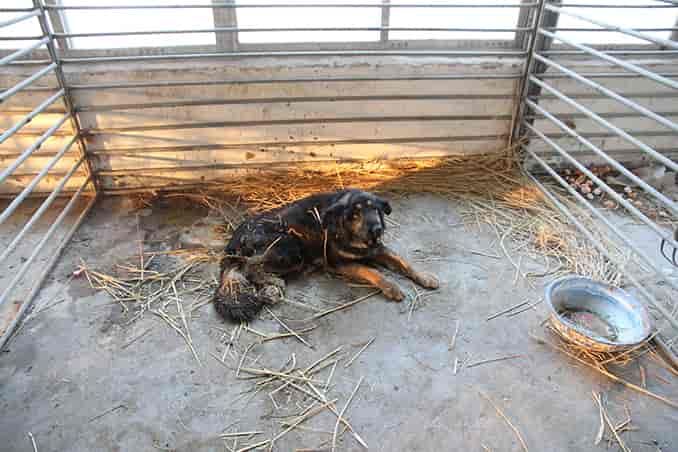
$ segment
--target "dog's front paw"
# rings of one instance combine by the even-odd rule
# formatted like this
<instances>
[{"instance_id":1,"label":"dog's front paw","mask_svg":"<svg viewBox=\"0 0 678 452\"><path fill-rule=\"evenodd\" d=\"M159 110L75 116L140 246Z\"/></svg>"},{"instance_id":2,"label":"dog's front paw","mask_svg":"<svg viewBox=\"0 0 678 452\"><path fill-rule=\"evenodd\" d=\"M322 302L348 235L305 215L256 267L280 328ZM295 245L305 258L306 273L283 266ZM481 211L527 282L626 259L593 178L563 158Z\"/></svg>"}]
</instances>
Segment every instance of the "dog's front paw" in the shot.
<instances>
[{"instance_id":1,"label":"dog's front paw","mask_svg":"<svg viewBox=\"0 0 678 452\"><path fill-rule=\"evenodd\" d=\"M438 280L435 276L428 274L420 274L417 279L417 283L421 286L428 289L438 289L440 284Z\"/></svg>"},{"instance_id":2,"label":"dog's front paw","mask_svg":"<svg viewBox=\"0 0 678 452\"><path fill-rule=\"evenodd\" d=\"M391 286L382 287L381 289L384 296L392 301L396 302L400 302L405 299L405 295L398 286L393 285Z\"/></svg>"}]
</instances>

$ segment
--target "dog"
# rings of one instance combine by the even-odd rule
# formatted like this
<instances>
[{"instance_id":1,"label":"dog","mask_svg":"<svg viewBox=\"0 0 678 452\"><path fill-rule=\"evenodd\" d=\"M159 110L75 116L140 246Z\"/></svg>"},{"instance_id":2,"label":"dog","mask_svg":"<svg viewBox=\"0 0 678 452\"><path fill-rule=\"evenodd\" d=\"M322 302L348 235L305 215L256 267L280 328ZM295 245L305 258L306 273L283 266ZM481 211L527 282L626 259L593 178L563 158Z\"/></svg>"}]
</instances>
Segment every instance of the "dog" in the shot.
<instances>
[{"instance_id":1,"label":"dog","mask_svg":"<svg viewBox=\"0 0 678 452\"><path fill-rule=\"evenodd\" d=\"M369 284L379 289L387 299L397 302L403 301L405 295L395 282L389 280L371 265L379 265L402 274L424 288L435 289L439 286L437 278L417 271L405 260L382 243L385 227L384 215L391 214L392 209L387 201L371 193L355 189L346 189L340 191L316 194L249 218L237 227L225 249L225 255L220 264L220 282L215 292L213 300L217 313L226 320L236 322L252 320L265 305L278 303L284 296L285 280L323 267L329 272L353 281Z\"/></svg>"}]
</instances>

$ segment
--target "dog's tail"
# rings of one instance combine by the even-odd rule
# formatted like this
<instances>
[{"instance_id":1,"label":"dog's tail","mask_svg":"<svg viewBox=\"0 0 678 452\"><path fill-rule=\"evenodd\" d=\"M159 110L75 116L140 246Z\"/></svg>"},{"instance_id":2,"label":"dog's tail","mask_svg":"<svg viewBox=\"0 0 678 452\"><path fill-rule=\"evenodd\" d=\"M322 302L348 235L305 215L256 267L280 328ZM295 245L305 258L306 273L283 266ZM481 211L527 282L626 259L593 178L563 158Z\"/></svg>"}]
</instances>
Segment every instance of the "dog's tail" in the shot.
<instances>
[{"instance_id":1,"label":"dog's tail","mask_svg":"<svg viewBox=\"0 0 678 452\"><path fill-rule=\"evenodd\" d=\"M227 321L238 323L254 319L264 305L274 303L267 290L257 290L255 286L243 274L239 268L226 268L222 273L220 285L216 290L213 299L213 303L218 314Z\"/></svg>"}]
</instances>

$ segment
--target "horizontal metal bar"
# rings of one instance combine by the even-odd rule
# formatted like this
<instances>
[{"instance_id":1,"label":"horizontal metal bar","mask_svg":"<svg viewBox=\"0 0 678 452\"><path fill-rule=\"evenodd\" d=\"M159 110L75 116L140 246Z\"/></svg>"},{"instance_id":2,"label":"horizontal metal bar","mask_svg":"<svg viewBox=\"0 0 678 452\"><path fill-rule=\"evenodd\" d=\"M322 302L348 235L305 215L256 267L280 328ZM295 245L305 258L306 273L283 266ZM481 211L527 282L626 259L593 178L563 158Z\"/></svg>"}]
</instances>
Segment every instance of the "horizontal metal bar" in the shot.
<instances>
[{"instance_id":1,"label":"horizontal metal bar","mask_svg":"<svg viewBox=\"0 0 678 452\"><path fill-rule=\"evenodd\" d=\"M112 133L138 131L176 130L224 127L247 127L307 124L327 124L371 122L404 122L427 121L468 121L491 120L511 120L511 114L502 114L500 115L450 115L428 116L388 116L333 118L302 118L275 120L229 121L202 122L167 124L130 126L105 128L92 128L83 130L84 134Z\"/></svg>"},{"instance_id":2,"label":"horizontal metal bar","mask_svg":"<svg viewBox=\"0 0 678 452\"><path fill-rule=\"evenodd\" d=\"M675 57L678 55L678 51L672 50L666 50L650 48L651 49L623 49L619 50L617 49L605 50L605 53L610 56L622 56L645 57L655 56L667 59ZM548 56L580 56L588 54L590 52L575 50L546 50L541 53Z\"/></svg>"},{"instance_id":3,"label":"horizontal metal bar","mask_svg":"<svg viewBox=\"0 0 678 452\"><path fill-rule=\"evenodd\" d=\"M223 99L215 98L192 100L182 100L172 101L103 105L96 105L80 106L76 108L76 112L100 112L120 110L184 107L201 106L226 105L269 104L278 103L304 103L327 102L347 102L425 100L488 100L513 99L513 94L491 94L487 95L479 94L428 94L414 95L389 95L357 96L317 96L295 97L251 98L245 98Z\"/></svg>"},{"instance_id":4,"label":"horizontal metal bar","mask_svg":"<svg viewBox=\"0 0 678 452\"><path fill-rule=\"evenodd\" d=\"M474 56L478 57L489 56L521 57L525 55L524 51L501 50L384 50L345 50L309 51L302 50L300 51L276 51L226 52L158 55L141 55L114 57L95 57L65 58L61 60L65 63L90 63L103 62L178 59L225 58L247 58L270 57L320 57L343 56L347 57L364 56L438 56L442 57L463 56Z\"/></svg>"},{"instance_id":5,"label":"horizontal metal bar","mask_svg":"<svg viewBox=\"0 0 678 452\"><path fill-rule=\"evenodd\" d=\"M527 31L531 28L433 28L429 27L425 28L419 27L386 27L376 26L374 27L304 27L282 28L252 28L224 27L205 29L162 30L116 32L78 33L54 33L53 36L57 38L92 37L117 36L132 36L178 34L213 33L236 33L271 32L351 32L374 31L406 31L429 32L508 32Z\"/></svg>"},{"instance_id":6,"label":"horizontal metal bar","mask_svg":"<svg viewBox=\"0 0 678 452\"><path fill-rule=\"evenodd\" d=\"M29 46L22 49L16 51L0 59L0 66L6 65L25 55L46 44L50 39L49 37L45 37L39 41Z\"/></svg>"},{"instance_id":7,"label":"horizontal metal bar","mask_svg":"<svg viewBox=\"0 0 678 452\"><path fill-rule=\"evenodd\" d=\"M658 131L636 130L629 130L629 134L630 134L636 137L675 137L675 133L668 131ZM616 134L605 132L592 132L590 133L580 133L579 135L583 137L588 139L597 138L619 138ZM559 139L571 137L567 134L549 133L549 136L554 139Z\"/></svg>"},{"instance_id":8,"label":"horizontal metal bar","mask_svg":"<svg viewBox=\"0 0 678 452\"><path fill-rule=\"evenodd\" d=\"M657 9L674 8L678 7L678 4L609 4L603 4L593 3L589 4L569 3L563 3L558 6L563 7L584 8L607 9Z\"/></svg>"},{"instance_id":9,"label":"horizontal metal bar","mask_svg":"<svg viewBox=\"0 0 678 452\"><path fill-rule=\"evenodd\" d=\"M59 129L69 118L71 114L65 114L53 125L36 140L33 144L23 151L20 157L15 160L15 161L0 172L0 184L19 167L24 161L30 157L33 152L37 149Z\"/></svg>"},{"instance_id":10,"label":"horizontal metal bar","mask_svg":"<svg viewBox=\"0 0 678 452\"><path fill-rule=\"evenodd\" d=\"M16 85L4 91L0 92L0 102L3 102L10 97L23 89L24 89L37 80L52 71L57 67L57 63L51 63L51 64L40 70L29 77L23 80Z\"/></svg>"},{"instance_id":11,"label":"horizontal metal bar","mask_svg":"<svg viewBox=\"0 0 678 452\"><path fill-rule=\"evenodd\" d=\"M0 41L11 41L30 40L38 40L43 38L43 36L0 36Z\"/></svg>"},{"instance_id":12,"label":"horizontal metal bar","mask_svg":"<svg viewBox=\"0 0 678 452\"><path fill-rule=\"evenodd\" d=\"M568 97L545 82L540 80L532 75L529 80L555 96L560 100L575 108L589 117L593 121L611 131L619 137L625 140L631 144L637 147L655 159L674 171L678 171L678 163L675 162L658 153L651 147L625 131L599 116L599 115Z\"/></svg>"},{"instance_id":13,"label":"horizontal metal bar","mask_svg":"<svg viewBox=\"0 0 678 452\"><path fill-rule=\"evenodd\" d=\"M600 188L652 230L660 237L664 239L673 246L678 248L678 243L672 236L672 234L662 230L651 220L632 204L611 188L601 179L560 146L529 123L525 122L526 127L554 149L575 167L590 179ZM672 211L676 212L676 204L669 200L666 204ZM612 159L606 156L606 161L611 162L615 162L615 169L623 166ZM659 194L656 190L652 188L648 193L663 195ZM606 154L601 151L601 156ZM626 169L626 173L632 174ZM648 186L642 180L641 182ZM637 176L633 175L639 180Z\"/></svg>"},{"instance_id":14,"label":"horizontal metal bar","mask_svg":"<svg viewBox=\"0 0 678 452\"><path fill-rule=\"evenodd\" d=\"M188 9L201 8L214 9L226 8L230 9L253 8L376 8L381 9L384 5L377 3L354 4L330 3L313 3L309 4L297 3L274 4L266 3L250 4L228 3L210 3L206 4L183 4L161 5L103 5L73 6L45 5L45 10L100 10L123 9ZM399 3L389 3L388 8L532 8L538 5L534 2L532 3L517 3L513 4L491 3L478 3L474 4L462 3L421 3L417 4Z\"/></svg>"},{"instance_id":15,"label":"horizontal metal bar","mask_svg":"<svg viewBox=\"0 0 678 452\"><path fill-rule=\"evenodd\" d=\"M544 27L544 29L549 31L556 32L617 32L617 30L611 29L592 28L578 27ZM654 32L674 31L678 29L678 27L664 27L662 28L633 28L637 31Z\"/></svg>"},{"instance_id":16,"label":"horizontal metal bar","mask_svg":"<svg viewBox=\"0 0 678 452\"><path fill-rule=\"evenodd\" d=\"M58 196L68 181L84 162L84 158L82 158L77 162L76 162L49 195L42 203L39 208L35 211L29 220L24 226L16 235L0 256L0 264L10 255L21 241L30 228L38 221ZM86 185L87 181L82 185Z\"/></svg>"},{"instance_id":17,"label":"horizontal metal bar","mask_svg":"<svg viewBox=\"0 0 678 452\"><path fill-rule=\"evenodd\" d=\"M0 8L0 13L11 13L24 12L28 12L35 11L35 8L29 7L31 8Z\"/></svg>"},{"instance_id":18,"label":"horizontal metal bar","mask_svg":"<svg viewBox=\"0 0 678 452\"><path fill-rule=\"evenodd\" d=\"M599 251L611 262L615 262L614 258L606 248L577 218L574 214L535 177L528 172L527 175L536 186L541 190L557 209L561 211L568 219L594 246ZM620 273L624 275L640 292L656 309L660 311L675 328L678 328L678 322L664 306L660 304L652 294L648 292L642 284L632 275L625 270L622 266L617 263Z\"/></svg>"},{"instance_id":19,"label":"horizontal metal bar","mask_svg":"<svg viewBox=\"0 0 678 452\"><path fill-rule=\"evenodd\" d=\"M634 73L624 72L609 72L605 73L601 72L597 73L587 73L581 73L579 74L588 78L640 78L645 76ZM545 74L540 74L539 77L543 79L557 79L568 78L568 76L564 74L552 73L547 73ZM657 74L666 77L678 77L678 72L657 72ZM540 53L544 56L544 51Z\"/></svg>"},{"instance_id":20,"label":"horizontal metal bar","mask_svg":"<svg viewBox=\"0 0 678 452\"><path fill-rule=\"evenodd\" d=\"M530 149L529 146L523 145L523 149L546 170L548 174L556 180L569 194L575 198L582 204L600 221L604 224L623 242L625 246L632 250L639 256L643 262L651 268L660 279L668 283L673 289L678 291L678 282L671 278L667 278L665 274L646 253L639 248L623 233L614 225L588 200L574 188L564 179L546 162Z\"/></svg>"},{"instance_id":21,"label":"horizontal metal bar","mask_svg":"<svg viewBox=\"0 0 678 452\"><path fill-rule=\"evenodd\" d=\"M254 58L277 57L323 57L342 56L347 57L370 56L403 56L452 57L456 56L479 57L489 56L524 57L527 52L503 50L494 51L480 50L338 50L334 51L300 51L222 52L182 54L152 55L119 56L103 57L89 57L61 58L63 64L82 63L121 62L130 61L153 61L160 60L216 58Z\"/></svg>"},{"instance_id":22,"label":"horizontal metal bar","mask_svg":"<svg viewBox=\"0 0 678 452\"><path fill-rule=\"evenodd\" d=\"M78 136L74 136L47 164L23 190L20 194L16 196L0 215L0 225L3 223L30 194L37 185L49 172L54 166L69 150L76 141Z\"/></svg>"},{"instance_id":23,"label":"horizontal metal bar","mask_svg":"<svg viewBox=\"0 0 678 452\"><path fill-rule=\"evenodd\" d=\"M106 149L90 149L90 154L94 156L101 155L117 155L133 153L143 154L148 153L195 152L232 149L263 149L271 147L281 147L328 146L380 144L395 144L453 142L486 141L501 141L506 140L507 134L499 135L450 136L430 137L377 138L367 139L321 140L295 141L281 141L223 144L210 144L177 146L112 148Z\"/></svg>"},{"instance_id":24,"label":"horizontal metal bar","mask_svg":"<svg viewBox=\"0 0 678 452\"><path fill-rule=\"evenodd\" d=\"M184 86L201 86L224 85L230 84L235 85L265 84L310 83L349 82L379 82L402 81L446 81L450 80L483 79L513 80L520 78L520 73L503 75L499 74L463 74L394 76L374 77L357 76L353 77L309 77L266 79L224 80L178 80L146 82L111 83L80 85L76 84L69 86L69 90L98 90L144 88L158 88Z\"/></svg>"},{"instance_id":25,"label":"horizontal metal bar","mask_svg":"<svg viewBox=\"0 0 678 452\"><path fill-rule=\"evenodd\" d=\"M678 81L672 80L658 75L653 72L631 63L624 61L592 48L575 42L544 30L540 28L537 32L546 36L574 47L585 52L590 55L595 56L601 59L628 70L644 76L649 79L670 87L674 89L678 89Z\"/></svg>"},{"instance_id":26,"label":"horizontal metal bar","mask_svg":"<svg viewBox=\"0 0 678 452\"><path fill-rule=\"evenodd\" d=\"M21 320L45 281L58 261L63 251L69 242L97 201L97 196L94 196L83 210L64 237L47 262L43 267L30 292L25 298L19 310L15 315L11 323L8 325L0 339L0 349L6 346L16 330L16 327Z\"/></svg>"},{"instance_id":27,"label":"horizontal metal bar","mask_svg":"<svg viewBox=\"0 0 678 452\"><path fill-rule=\"evenodd\" d=\"M0 297L0 307L8 299L12 291L26 273L31 267L33 262L56 231L75 205L76 202L89 182L89 177L76 192L69 201L54 222L46 232L42 238L34 248L32 252L7 286Z\"/></svg>"},{"instance_id":28,"label":"horizontal metal bar","mask_svg":"<svg viewBox=\"0 0 678 452\"><path fill-rule=\"evenodd\" d=\"M1 144L17 132L17 131L30 122L37 116L42 113L51 105L63 96L66 91L62 89L44 101L13 126L0 135L0 144Z\"/></svg>"},{"instance_id":29,"label":"horizontal metal bar","mask_svg":"<svg viewBox=\"0 0 678 452\"><path fill-rule=\"evenodd\" d=\"M609 112L605 113L598 113L599 117L608 119L613 118L644 118L644 116L634 112ZM552 112L554 116L571 119L578 118L589 118L589 116L583 113L556 112ZM666 111L658 113L664 116L678 116L678 111ZM529 115L529 117L534 118L542 118L544 117L538 114L536 115Z\"/></svg>"},{"instance_id":30,"label":"horizontal metal bar","mask_svg":"<svg viewBox=\"0 0 678 452\"><path fill-rule=\"evenodd\" d=\"M561 15L565 15L604 28L643 40L657 44L669 48L678 49L678 42L665 39L644 34L634 29L613 25L606 22L593 19L573 12L569 10L552 5L547 3L544 8Z\"/></svg>"},{"instance_id":31,"label":"horizontal metal bar","mask_svg":"<svg viewBox=\"0 0 678 452\"><path fill-rule=\"evenodd\" d=\"M15 17L11 19L1 22L0 23L0 28L2 28L31 19L32 18L40 15L40 11L36 10L32 11L27 14Z\"/></svg>"},{"instance_id":32,"label":"horizontal metal bar","mask_svg":"<svg viewBox=\"0 0 678 452\"><path fill-rule=\"evenodd\" d=\"M574 71L551 60L543 57L538 54L534 54L535 58L548 66L552 67L602 94L619 102L644 116L654 120L673 131L678 132L678 126L675 122L671 121L641 105L599 84L579 75Z\"/></svg>"}]
</instances>

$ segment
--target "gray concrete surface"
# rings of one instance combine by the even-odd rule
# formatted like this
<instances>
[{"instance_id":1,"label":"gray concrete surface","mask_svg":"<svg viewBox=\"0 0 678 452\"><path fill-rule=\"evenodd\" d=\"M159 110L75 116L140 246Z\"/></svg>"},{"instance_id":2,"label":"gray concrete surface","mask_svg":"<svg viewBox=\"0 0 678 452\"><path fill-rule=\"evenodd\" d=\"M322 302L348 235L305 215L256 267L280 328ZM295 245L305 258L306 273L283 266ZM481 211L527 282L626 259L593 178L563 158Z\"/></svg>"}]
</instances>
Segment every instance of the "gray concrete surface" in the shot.
<instances>
[{"instance_id":1,"label":"gray concrete surface","mask_svg":"<svg viewBox=\"0 0 678 452\"><path fill-rule=\"evenodd\" d=\"M254 346L245 362L255 367L280 368L293 353L300 368L342 344L349 358L370 338L376 339L353 364L345 368L346 357L337 367L327 397L337 398L340 410L361 376L365 379L345 415L373 451L482 451L521 451L515 436L480 392L489 396L521 431L531 451L580 451L607 450L607 441L594 445L600 417L590 391L603 392L611 417L618 422L625 418L624 406L631 412L633 431L621 434L632 451L678 451L678 411L607 380L529 339L528 332L542 333L540 323L546 315L542 304L517 316L485 320L490 315L523 300L540 298L543 281L514 280L515 270L501 254L490 232L462 226L457 204L432 196L415 196L394 200L394 226L389 236L392 245L424 269L438 275L443 287L421 301L410 317L408 301L396 305L378 296L315 322L318 327L306 336L313 350L291 338ZM237 353L222 365L211 354L222 355L232 327L219 320L210 305L202 307L190 321L191 334L203 366L198 366L182 338L151 314L130 324L117 303L104 293L92 290L83 278L70 278L82 259L92 267L110 271L116 263L136 255L138 231L142 231L148 247L170 249L180 244L185 229L208 213L201 207L176 200L139 212L126 199L102 200L77 234L36 301L36 308L0 356L0 450L7 451L33 451L28 432L33 434L39 451L229 451L218 435L224 431L264 431L252 441L239 440L238 448L281 431L280 416L299 412L311 402L297 391L277 393L278 410L264 392L241 394L255 382L236 379L234 369L244 349L259 338L244 332L233 346ZM288 286L288 298L325 309L368 293L370 289L351 286L318 273ZM277 441L275 450L313 449L329 440L336 420L325 412ZM648 389L678 400L676 378L652 361L644 360ZM274 313L296 328L313 313L285 303L273 308ZM282 328L266 313L250 326L270 334ZM522 357L454 370L455 359L469 363L517 354ZM349 434L342 435L337 451L363 450ZM637 364L621 372L633 381L639 381ZM524 270L540 270L540 265L523 259ZM454 347L449 346L458 320L461 328ZM207 279L217 270L211 267L203 274ZM403 286L412 292L409 282L400 280ZM328 369L318 378L327 379Z\"/></svg>"}]
</instances>

